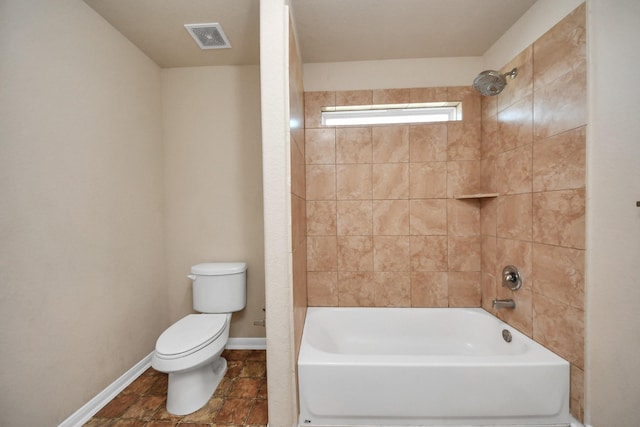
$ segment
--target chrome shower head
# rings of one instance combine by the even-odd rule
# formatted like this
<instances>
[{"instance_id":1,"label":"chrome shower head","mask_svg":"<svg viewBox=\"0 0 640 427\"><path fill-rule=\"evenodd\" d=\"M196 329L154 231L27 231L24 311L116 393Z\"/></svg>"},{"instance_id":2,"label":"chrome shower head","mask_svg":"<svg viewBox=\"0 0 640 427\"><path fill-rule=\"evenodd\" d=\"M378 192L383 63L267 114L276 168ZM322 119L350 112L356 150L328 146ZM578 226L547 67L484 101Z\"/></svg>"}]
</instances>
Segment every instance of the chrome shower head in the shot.
<instances>
[{"instance_id":1,"label":"chrome shower head","mask_svg":"<svg viewBox=\"0 0 640 427\"><path fill-rule=\"evenodd\" d=\"M515 68L509 72L502 74L497 71L489 70L482 71L473 81L473 86L481 95L488 96L494 96L500 94L508 83L506 77L511 77L511 79L516 78L519 69Z\"/></svg>"}]
</instances>

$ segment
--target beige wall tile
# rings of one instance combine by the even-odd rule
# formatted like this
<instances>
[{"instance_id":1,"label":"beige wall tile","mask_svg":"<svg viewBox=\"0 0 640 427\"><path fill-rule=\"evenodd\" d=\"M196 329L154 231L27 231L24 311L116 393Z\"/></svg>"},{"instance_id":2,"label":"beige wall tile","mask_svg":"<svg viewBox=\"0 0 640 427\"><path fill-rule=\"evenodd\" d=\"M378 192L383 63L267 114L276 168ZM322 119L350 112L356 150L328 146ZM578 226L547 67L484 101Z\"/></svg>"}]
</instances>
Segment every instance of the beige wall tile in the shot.
<instances>
[{"instance_id":1,"label":"beige wall tile","mask_svg":"<svg viewBox=\"0 0 640 427\"><path fill-rule=\"evenodd\" d=\"M409 201L410 203L410 235L447 235L447 199L413 199Z\"/></svg>"},{"instance_id":2,"label":"beige wall tile","mask_svg":"<svg viewBox=\"0 0 640 427\"><path fill-rule=\"evenodd\" d=\"M448 295L449 307L476 307L480 306L481 300L481 293L480 272L448 272Z\"/></svg>"},{"instance_id":3,"label":"beige wall tile","mask_svg":"<svg viewBox=\"0 0 640 427\"><path fill-rule=\"evenodd\" d=\"M441 102L447 98L447 87L431 87L427 88L410 88L410 102L414 103L429 102Z\"/></svg>"},{"instance_id":4,"label":"beige wall tile","mask_svg":"<svg viewBox=\"0 0 640 427\"><path fill-rule=\"evenodd\" d=\"M480 236L456 236L448 235L448 271L475 271L479 272L481 268L481 240Z\"/></svg>"},{"instance_id":5,"label":"beige wall tile","mask_svg":"<svg viewBox=\"0 0 640 427\"><path fill-rule=\"evenodd\" d=\"M479 119L474 120L465 120L458 122L451 122L447 123L448 140L447 149L447 160L480 160L481 156L481 123Z\"/></svg>"},{"instance_id":6,"label":"beige wall tile","mask_svg":"<svg viewBox=\"0 0 640 427\"><path fill-rule=\"evenodd\" d=\"M443 161L447 161L447 124L429 124L427 125L418 125L410 126L409 138L410 144L410 162L422 162Z\"/></svg>"},{"instance_id":7,"label":"beige wall tile","mask_svg":"<svg viewBox=\"0 0 640 427\"><path fill-rule=\"evenodd\" d=\"M306 211L306 204L305 200L293 194L291 197L292 225L292 246L295 248L304 243L306 247L307 228Z\"/></svg>"},{"instance_id":8,"label":"beige wall tile","mask_svg":"<svg viewBox=\"0 0 640 427\"><path fill-rule=\"evenodd\" d=\"M373 199L407 199L409 196L409 163L384 163L382 164L373 164L372 168L373 180Z\"/></svg>"},{"instance_id":9,"label":"beige wall tile","mask_svg":"<svg viewBox=\"0 0 640 427\"><path fill-rule=\"evenodd\" d=\"M364 128L340 128L336 129L336 163L371 163L372 157L372 147L371 128L368 127Z\"/></svg>"},{"instance_id":10,"label":"beige wall tile","mask_svg":"<svg viewBox=\"0 0 640 427\"><path fill-rule=\"evenodd\" d=\"M546 192L533 194L533 241L541 243L570 247L581 249L585 249L585 189L580 189Z\"/></svg>"},{"instance_id":11,"label":"beige wall tile","mask_svg":"<svg viewBox=\"0 0 640 427\"><path fill-rule=\"evenodd\" d=\"M484 125L484 121L493 117L497 116L498 112L498 96L481 96L481 117Z\"/></svg>"},{"instance_id":12,"label":"beige wall tile","mask_svg":"<svg viewBox=\"0 0 640 427\"><path fill-rule=\"evenodd\" d=\"M335 165L307 165L306 170L306 182L307 186L306 191L306 200L336 200L336 169Z\"/></svg>"},{"instance_id":13,"label":"beige wall tile","mask_svg":"<svg viewBox=\"0 0 640 427\"><path fill-rule=\"evenodd\" d=\"M536 140L551 136L585 125L587 121L586 76L586 68L580 68L562 75L554 81L536 89L534 99L534 136Z\"/></svg>"},{"instance_id":14,"label":"beige wall tile","mask_svg":"<svg viewBox=\"0 0 640 427\"><path fill-rule=\"evenodd\" d=\"M567 304L578 309L584 310L584 296L585 251L581 250L540 244L533 244L533 290L550 298Z\"/></svg>"},{"instance_id":15,"label":"beige wall tile","mask_svg":"<svg viewBox=\"0 0 640 427\"><path fill-rule=\"evenodd\" d=\"M373 90L373 104L395 104L410 103L410 89L380 89L378 90Z\"/></svg>"},{"instance_id":16,"label":"beige wall tile","mask_svg":"<svg viewBox=\"0 0 640 427\"><path fill-rule=\"evenodd\" d=\"M323 271L321 272L337 271L337 241L335 236L307 236L307 271Z\"/></svg>"},{"instance_id":17,"label":"beige wall tile","mask_svg":"<svg viewBox=\"0 0 640 427\"><path fill-rule=\"evenodd\" d=\"M523 194L500 196L497 200L497 237L516 239L531 241L532 235L532 193Z\"/></svg>"},{"instance_id":18,"label":"beige wall tile","mask_svg":"<svg viewBox=\"0 0 640 427\"><path fill-rule=\"evenodd\" d=\"M372 128L373 154L373 163L409 162L409 126L378 126Z\"/></svg>"},{"instance_id":19,"label":"beige wall tile","mask_svg":"<svg viewBox=\"0 0 640 427\"><path fill-rule=\"evenodd\" d=\"M462 119L466 122L479 122L481 119L482 109L481 102L481 95L474 89L470 86L461 86L457 87L447 87L447 101L452 102L462 102Z\"/></svg>"},{"instance_id":20,"label":"beige wall tile","mask_svg":"<svg viewBox=\"0 0 640 427\"><path fill-rule=\"evenodd\" d=\"M327 106L335 106L335 92L304 92L305 127L308 129L313 128L321 128L321 108Z\"/></svg>"},{"instance_id":21,"label":"beige wall tile","mask_svg":"<svg viewBox=\"0 0 640 427\"><path fill-rule=\"evenodd\" d=\"M361 201L337 201L337 235L372 235L372 200L365 200Z\"/></svg>"},{"instance_id":22,"label":"beige wall tile","mask_svg":"<svg viewBox=\"0 0 640 427\"><path fill-rule=\"evenodd\" d=\"M461 200L447 199L447 215L448 235L453 236L475 236L480 234L480 202L476 199L465 199Z\"/></svg>"},{"instance_id":23,"label":"beige wall tile","mask_svg":"<svg viewBox=\"0 0 640 427\"><path fill-rule=\"evenodd\" d=\"M337 200L367 200L371 199L372 193L372 173L370 164L342 164L336 165L337 177Z\"/></svg>"},{"instance_id":24,"label":"beige wall tile","mask_svg":"<svg viewBox=\"0 0 640 427\"><path fill-rule=\"evenodd\" d=\"M586 148L586 128L585 126L545 139L539 140L533 147L533 192L580 188L585 186Z\"/></svg>"},{"instance_id":25,"label":"beige wall tile","mask_svg":"<svg viewBox=\"0 0 640 427\"><path fill-rule=\"evenodd\" d=\"M290 146L291 172L291 192L296 195L302 198L305 198L306 190L305 162L304 155L300 150L298 146L292 143Z\"/></svg>"},{"instance_id":26,"label":"beige wall tile","mask_svg":"<svg viewBox=\"0 0 640 427\"><path fill-rule=\"evenodd\" d=\"M373 235L409 235L409 200L373 200Z\"/></svg>"},{"instance_id":27,"label":"beige wall tile","mask_svg":"<svg viewBox=\"0 0 640 427\"><path fill-rule=\"evenodd\" d=\"M481 160L480 165L480 181L481 185L480 190L481 193L498 193L498 174L497 167L498 159L497 154L496 156L485 158Z\"/></svg>"},{"instance_id":28,"label":"beige wall tile","mask_svg":"<svg viewBox=\"0 0 640 427\"><path fill-rule=\"evenodd\" d=\"M481 271L490 274L495 277L500 277L496 275L498 270L497 263L497 239L495 236L481 235Z\"/></svg>"},{"instance_id":29,"label":"beige wall tile","mask_svg":"<svg viewBox=\"0 0 640 427\"><path fill-rule=\"evenodd\" d=\"M375 306L375 289L374 276L373 272L339 272L338 279L339 305L348 307L371 306Z\"/></svg>"},{"instance_id":30,"label":"beige wall tile","mask_svg":"<svg viewBox=\"0 0 640 427\"><path fill-rule=\"evenodd\" d=\"M373 238L370 236L342 236L337 238L337 261L338 271L373 271Z\"/></svg>"},{"instance_id":31,"label":"beige wall tile","mask_svg":"<svg viewBox=\"0 0 640 427\"><path fill-rule=\"evenodd\" d=\"M496 156L501 148L501 144L499 132L498 117L497 113L482 119L481 134L481 157L482 159Z\"/></svg>"},{"instance_id":32,"label":"beige wall tile","mask_svg":"<svg viewBox=\"0 0 640 427\"><path fill-rule=\"evenodd\" d=\"M584 312L542 295L533 293L533 338L540 343L558 354L579 368L584 370Z\"/></svg>"},{"instance_id":33,"label":"beige wall tile","mask_svg":"<svg viewBox=\"0 0 640 427\"><path fill-rule=\"evenodd\" d=\"M411 260L411 271L448 271L447 236L411 236L410 240L411 244L410 252Z\"/></svg>"},{"instance_id":34,"label":"beige wall tile","mask_svg":"<svg viewBox=\"0 0 640 427\"><path fill-rule=\"evenodd\" d=\"M457 195L472 194L478 194L481 188L480 177L480 160L476 161L453 161L447 162L447 195L450 199Z\"/></svg>"},{"instance_id":35,"label":"beige wall tile","mask_svg":"<svg viewBox=\"0 0 640 427\"><path fill-rule=\"evenodd\" d=\"M374 272L375 290L375 305L379 307L411 307L411 281L409 272Z\"/></svg>"},{"instance_id":36,"label":"beige wall tile","mask_svg":"<svg viewBox=\"0 0 640 427\"><path fill-rule=\"evenodd\" d=\"M306 130L305 142L306 148L305 154L306 158L306 164L334 164L336 159L335 154L335 135L336 131L332 128L328 128L324 129L310 129Z\"/></svg>"},{"instance_id":37,"label":"beige wall tile","mask_svg":"<svg viewBox=\"0 0 640 427\"><path fill-rule=\"evenodd\" d=\"M498 111L502 111L514 103L531 94L533 90L533 50L531 45L520 53L500 70L503 73L511 71L514 68L518 68L518 74L515 79L507 78L508 85L498 97Z\"/></svg>"},{"instance_id":38,"label":"beige wall tile","mask_svg":"<svg viewBox=\"0 0 640 427\"><path fill-rule=\"evenodd\" d=\"M533 44L534 76L534 88L537 89L555 80L569 71L586 67L586 7L584 3L543 35Z\"/></svg>"},{"instance_id":39,"label":"beige wall tile","mask_svg":"<svg viewBox=\"0 0 640 427\"><path fill-rule=\"evenodd\" d=\"M571 364L570 371L570 408L572 416L581 422L584 422L584 371L576 366Z\"/></svg>"},{"instance_id":40,"label":"beige wall tile","mask_svg":"<svg viewBox=\"0 0 640 427\"><path fill-rule=\"evenodd\" d=\"M499 281L498 285L502 287L502 271L505 266L510 265L516 266L520 272L523 283L521 289L531 290L533 283L532 273L533 269L532 264L532 243L520 240L506 239L498 238L496 250L496 265L495 276ZM508 299L512 296L511 291L505 288L509 293ZM520 290L514 293L517 294Z\"/></svg>"},{"instance_id":41,"label":"beige wall tile","mask_svg":"<svg viewBox=\"0 0 640 427\"><path fill-rule=\"evenodd\" d=\"M336 234L336 201L306 201L306 234L309 236L328 236Z\"/></svg>"},{"instance_id":42,"label":"beige wall tile","mask_svg":"<svg viewBox=\"0 0 640 427\"><path fill-rule=\"evenodd\" d=\"M481 200L481 215L480 220L481 234L484 235L497 236L497 214L498 198L486 198Z\"/></svg>"},{"instance_id":43,"label":"beige wall tile","mask_svg":"<svg viewBox=\"0 0 640 427\"><path fill-rule=\"evenodd\" d=\"M410 248L408 236L374 236L374 271L379 272L404 271L409 271L410 264L409 260Z\"/></svg>"},{"instance_id":44,"label":"beige wall tile","mask_svg":"<svg viewBox=\"0 0 640 427\"><path fill-rule=\"evenodd\" d=\"M354 91L340 91L336 92L335 99L335 105L338 106L370 105L372 104L373 96L372 90L358 90Z\"/></svg>"},{"instance_id":45,"label":"beige wall tile","mask_svg":"<svg viewBox=\"0 0 640 427\"><path fill-rule=\"evenodd\" d=\"M498 156L496 168L497 180L497 189L500 194L507 194L530 193L532 189L533 176L532 175L532 158L533 144L528 144L516 148L513 150L501 153Z\"/></svg>"},{"instance_id":46,"label":"beige wall tile","mask_svg":"<svg viewBox=\"0 0 640 427\"><path fill-rule=\"evenodd\" d=\"M511 291L498 284L498 296L500 299L511 298L515 301L516 305L515 309L501 309L497 310L498 317L524 334L533 338L533 325L532 292L528 289L521 289L516 292Z\"/></svg>"},{"instance_id":47,"label":"beige wall tile","mask_svg":"<svg viewBox=\"0 0 640 427\"><path fill-rule=\"evenodd\" d=\"M425 162L423 163L410 163L410 198L414 199L427 198L447 198L447 162Z\"/></svg>"},{"instance_id":48,"label":"beige wall tile","mask_svg":"<svg viewBox=\"0 0 640 427\"><path fill-rule=\"evenodd\" d=\"M533 113L532 96L529 95L501 111L498 115L498 136L499 152L503 152L511 150L522 145L530 145L533 141Z\"/></svg>"},{"instance_id":49,"label":"beige wall tile","mask_svg":"<svg viewBox=\"0 0 640 427\"><path fill-rule=\"evenodd\" d=\"M481 293L482 291L481 300L481 307L493 314L497 315L496 309L495 311L492 306L493 300L497 298L496 287L496 279L493 275L483 271L481 273Z\"/></svg>"},{"instance_id":50,"label":"beige wall tile","mask_svg":"<svg viewBox=\"0 0 640 427\"><path fill-rule=\"evenodd\" d=\"M448 307L448 272L424 272L420 271L411 273L411 307Z\"/></svg>"},{"instance_id":51,"label":"beige wall tile","mask_svg":"<svg viewBox=\"0 0 640 427\"><path fill-rule=\"evenodd\" d=\"M338 306L338 297L337 272L310 272L307 273L307 298L309 306Z\"/></svg>"}]
</instances>

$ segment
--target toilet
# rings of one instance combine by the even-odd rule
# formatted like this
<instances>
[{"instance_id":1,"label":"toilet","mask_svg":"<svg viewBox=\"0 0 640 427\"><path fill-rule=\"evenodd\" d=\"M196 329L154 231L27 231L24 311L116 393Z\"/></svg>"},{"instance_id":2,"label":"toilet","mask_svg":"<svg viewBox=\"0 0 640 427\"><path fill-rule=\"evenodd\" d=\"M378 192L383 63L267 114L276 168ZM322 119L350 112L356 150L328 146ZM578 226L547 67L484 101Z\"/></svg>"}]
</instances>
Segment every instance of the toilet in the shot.
<instances>
[{"instance_id":1,"label":"toilet","mask_svg":"<svg viewBox=\"0 0 640 427\"><path fill-rule=\"evenodd\" d=\"M246 303L246 263L236 263L203 263L191 267L191 274L187 276L192 280L193 292L193 309L201 313L187 315L169 327L158 338L152 360L152 367L158 371L168 373L167 412L176 415L185 415L196 411L206 404L213 394L228 369L226 360L220 356L228 340L232 312L243 310Z\"/></svg>"}]
</instances>

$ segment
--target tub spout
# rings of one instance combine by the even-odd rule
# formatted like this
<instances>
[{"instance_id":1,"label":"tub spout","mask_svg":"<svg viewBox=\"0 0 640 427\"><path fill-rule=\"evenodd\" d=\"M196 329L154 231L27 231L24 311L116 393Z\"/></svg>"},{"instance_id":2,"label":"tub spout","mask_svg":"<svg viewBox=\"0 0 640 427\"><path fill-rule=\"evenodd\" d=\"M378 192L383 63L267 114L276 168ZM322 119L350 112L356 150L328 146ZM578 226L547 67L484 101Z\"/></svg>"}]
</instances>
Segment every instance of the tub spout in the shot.
<instances>
[{"instance_id":1,"label":"tub spout","mask_svg":"<svg viewBox=\"0 0 640 427\"><path fill-rule=\"evenodd\" d=\"M513 309L516 307L516 302L512 299L504 299L502 300L498 299L494 299L492 305L494 309L508 308Z\"/></svg>"}]
</instances>

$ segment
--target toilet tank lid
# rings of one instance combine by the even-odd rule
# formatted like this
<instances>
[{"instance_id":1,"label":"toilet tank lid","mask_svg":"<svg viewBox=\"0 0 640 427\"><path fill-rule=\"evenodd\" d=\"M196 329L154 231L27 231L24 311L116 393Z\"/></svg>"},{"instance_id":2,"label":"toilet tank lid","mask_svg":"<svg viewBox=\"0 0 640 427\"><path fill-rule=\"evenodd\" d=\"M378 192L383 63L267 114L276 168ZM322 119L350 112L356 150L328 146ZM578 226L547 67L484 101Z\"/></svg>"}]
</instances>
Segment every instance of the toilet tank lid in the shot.
<instances>
[{"instance_id":1,"label":"toilet tank lid","mask_svg":"<svg viewBox=\"0 0 640 427\"><path fill-rule=\"evenodd\" d=\"M247 264L243 262L230 262L226 263L202 263L191 267L191 274L198 275L205 275L209 276L214 275L221 275L234 274L241 273L247 270Z\"/></svg>"}]
</instances>

